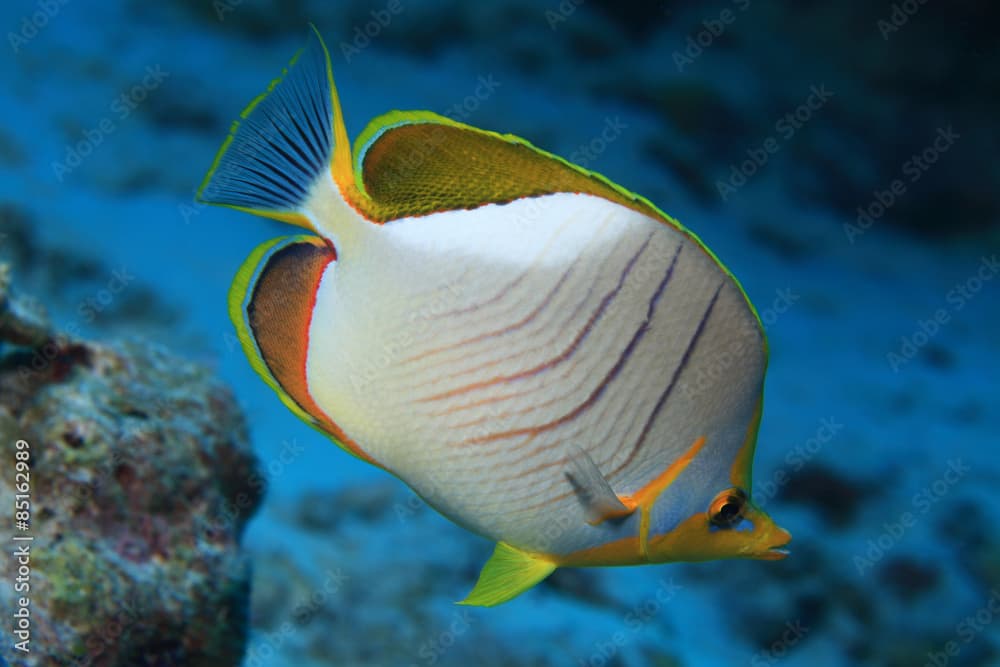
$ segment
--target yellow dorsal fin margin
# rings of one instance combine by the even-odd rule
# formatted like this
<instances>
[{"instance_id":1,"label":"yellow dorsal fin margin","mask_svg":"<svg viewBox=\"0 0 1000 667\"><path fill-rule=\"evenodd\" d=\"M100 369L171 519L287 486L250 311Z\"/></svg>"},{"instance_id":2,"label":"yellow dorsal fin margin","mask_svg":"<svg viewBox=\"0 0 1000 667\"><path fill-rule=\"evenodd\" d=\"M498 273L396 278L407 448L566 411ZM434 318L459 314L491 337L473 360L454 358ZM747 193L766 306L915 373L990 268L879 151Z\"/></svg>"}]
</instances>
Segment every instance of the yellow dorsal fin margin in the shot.
<instances>
[{"instance_id":1,"label":"yellow dorsal fin margin","mask_svg":"<svg viewBox=\"0 0 1000 667\"><path fill-rule=\"evenodd\" d=\"M491 203L504 203L522 198L561 192L580 193L599 196L637 211L676 229L688 237L725 272L742 291L742 286L718 258L694 233L646 199L591 171L535 146L523 138L476 128L429 111L403 111L395 110L372 119L354 142L353 186L349 188L338 179L341 190L364 216L378 223L445 211L476 207ZM748 307L756 314L753 304L746 298Z\"/></svg>"},{"instance_id":2,"label":"yellow dorsal fin margin","mask_svg":"<svg viewBox=\"0 0 1000 667\"><path fill-rule=\"evenodd\" d=\"M527 553L502 542L498 542L493 554L484 567L475 586L468 596L457 604L476 606L493 606L509 601L548 577L557 567L555 563L539 555Z\"/></svg>"},{"instance_id":3,"label":"yellow dorsal fin margin","mask_svg":"<svg viewBox=\"0 0 1000 667\"><path fill-rule=\"evenodd\" d=\"M314 24L309 24L323 49L326 61L326 71L331 98L333 114L333 132L334 148L331 168L335 183L343 190L351 190L354 186L354 178L352 168L351 146L346 129L341 105L337 89L333 78L333 74L329 51L318 30Z\"/></svg>"}]
</instances>

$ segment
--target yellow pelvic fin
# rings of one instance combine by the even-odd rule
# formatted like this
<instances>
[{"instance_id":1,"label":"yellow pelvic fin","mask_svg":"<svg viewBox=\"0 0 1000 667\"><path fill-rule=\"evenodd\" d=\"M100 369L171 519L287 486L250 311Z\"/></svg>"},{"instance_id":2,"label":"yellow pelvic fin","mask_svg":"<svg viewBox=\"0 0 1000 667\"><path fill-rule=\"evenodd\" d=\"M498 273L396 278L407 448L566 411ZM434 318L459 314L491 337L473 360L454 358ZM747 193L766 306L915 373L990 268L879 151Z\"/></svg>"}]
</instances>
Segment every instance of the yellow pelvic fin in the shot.
<instances>
[{"instance_id":1,"label":"yellow pelvic fin","mask_svg":"<svg viewBox=\"0 0 1000 667\"><path fill-rule=\"evenodd\" d=\"M555 563L539 555L531 554L517 549L503 542L498 542L493 554L484 567L475 586L468 596L458 604L477 606L494 606L508 601L534 586L552 573L557 567Z\"/></svg>"}]
</instances>

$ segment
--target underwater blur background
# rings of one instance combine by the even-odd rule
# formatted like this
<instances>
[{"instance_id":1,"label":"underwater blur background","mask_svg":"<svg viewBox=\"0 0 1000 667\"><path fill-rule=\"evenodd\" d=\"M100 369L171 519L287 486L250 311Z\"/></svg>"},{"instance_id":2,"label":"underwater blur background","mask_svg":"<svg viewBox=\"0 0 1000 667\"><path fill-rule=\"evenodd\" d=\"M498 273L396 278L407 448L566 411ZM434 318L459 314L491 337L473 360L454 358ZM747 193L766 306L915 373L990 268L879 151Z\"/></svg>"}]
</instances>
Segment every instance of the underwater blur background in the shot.
<instances>
[{"instance_id":1,"label":"underwater blur background","mask_svg":"<svg viewBox=\"0 0 1000 667\"><path fill-rule=\"evenodd\" d=\"M34 440L36 487L33 654L13 651L13 567L4 563L0 655L13 665L181 665L309 667L324 665L840 666L1000 666L1000 539L996 511L1000 472L1000 161L1000 81L995 4L969 1L632 3L589 0L484 2L187 0L173 2L42 0L2 4L0 254L16 288L44 304L55 329L111 345L108 351L62 346L46 380L18 394L2 378L39 354L11 336L0 350L0 429L6 485L15 438ZM350 135L387 109L428 109L480 127L516 134L641 193L696 232L742 282L766 325L772 355L754 474L754 498L794 535L791 557L779 562L737 561L561 571L514 602L492 609L457 608L492 548L426 508L402 483L346 455L295 418L251 371L227 318L225 296L236 269L256 245L288 231L278 223L194 203L193 195L232 121L304 44L312 21L328 43ZM81 381L96 358L123 380L112 386ZM184 537L205 522L225 539ZM0 518L5 553L12 529Z\"/></svg>"}]
</instances>

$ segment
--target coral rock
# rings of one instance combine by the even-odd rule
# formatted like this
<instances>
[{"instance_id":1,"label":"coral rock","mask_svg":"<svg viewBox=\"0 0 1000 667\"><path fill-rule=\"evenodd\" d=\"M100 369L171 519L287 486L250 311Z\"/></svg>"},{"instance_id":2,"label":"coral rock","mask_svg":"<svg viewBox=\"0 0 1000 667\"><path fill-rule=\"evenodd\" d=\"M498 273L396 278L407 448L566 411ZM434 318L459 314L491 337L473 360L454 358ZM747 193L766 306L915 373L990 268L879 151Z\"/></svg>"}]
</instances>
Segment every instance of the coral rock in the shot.
<instances>
[{"instance_id":1,"label":"coral rock","mask_svg":"<svg viewBox=\"0 0 1000 667\"><path fill-rule=\"evenodd\" d=\"M8 620L21 595L30 597L30 653L17 652L6 642L0 652L11 665L121 667L139 665L234 666L240 663L245 648L250 577L248 560L238 548L243 527L259 505L264 487L242 417L229 390L203 368L176 358L164 350L141 342L109 346L53 335L46 325L8 308L0 311L0 410L0 507L6 508L0 522L0 542L14 546L13 535L30 535L30 592L15 592L12 586L0 586L0 609ZM30 528L18 531L13 515L15 451L19 440L30 445ZM0 578L13 583L19 568L15 558L5 558ZM9 304L4 283L0 288L0 304Z\"/></svg>"}]
</instances>

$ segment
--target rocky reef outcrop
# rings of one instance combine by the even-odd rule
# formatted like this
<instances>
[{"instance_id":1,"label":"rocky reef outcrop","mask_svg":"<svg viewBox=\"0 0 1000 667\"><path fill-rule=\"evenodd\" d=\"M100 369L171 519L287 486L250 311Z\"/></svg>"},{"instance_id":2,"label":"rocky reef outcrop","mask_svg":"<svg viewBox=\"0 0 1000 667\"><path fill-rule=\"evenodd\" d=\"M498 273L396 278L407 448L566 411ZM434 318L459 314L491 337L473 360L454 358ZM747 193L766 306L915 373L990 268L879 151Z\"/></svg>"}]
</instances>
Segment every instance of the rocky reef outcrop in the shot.
<instances>
[{"instance_id":1,"label":"rocky reef outcrop","mask_svg":"<svg viewBox=\"0 0 1000 667\"><path fill-rule=\"evenodd\" d=\"M173 356L165 349L140 341L104 345L53 332L38 305L9 292L7 268L0 265L0 509L0 541L11 556L0 561L0 609L4 609L4 636L12 626L19 649L4 641L0 655L17 667L174 665L223 667L239 665L245 649L250 578L249 561L240 551L241 531L260 503L264 489L243 418L230 391L206 369Z\"/></svg>"}]
</instances>

